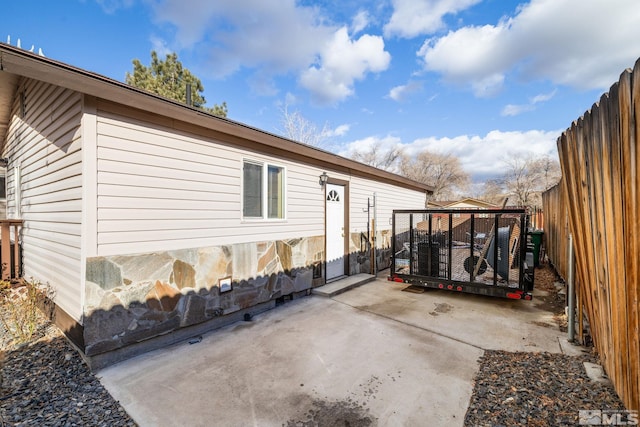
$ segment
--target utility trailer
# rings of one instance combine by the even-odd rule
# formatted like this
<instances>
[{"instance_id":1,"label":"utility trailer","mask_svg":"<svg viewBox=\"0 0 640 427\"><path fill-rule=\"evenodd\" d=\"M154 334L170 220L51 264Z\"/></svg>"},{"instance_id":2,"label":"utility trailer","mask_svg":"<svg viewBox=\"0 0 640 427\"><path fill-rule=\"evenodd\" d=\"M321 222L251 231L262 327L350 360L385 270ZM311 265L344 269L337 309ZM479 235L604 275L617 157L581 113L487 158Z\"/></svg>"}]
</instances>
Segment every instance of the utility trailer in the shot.
<instances>
[{"instance_id":1,"label":"utility trailer","mask_svg":"<svg viewBox=\"0 0 640 427\"><path fill-rule=\"evenodd\" d=\"M393 229L391 270L389 280L423 287L509 298L531 300L534 283L533 247L527 241L528 218L525 209L446 209L394 210L392 220Z\"/></svg>"}]
</instances>

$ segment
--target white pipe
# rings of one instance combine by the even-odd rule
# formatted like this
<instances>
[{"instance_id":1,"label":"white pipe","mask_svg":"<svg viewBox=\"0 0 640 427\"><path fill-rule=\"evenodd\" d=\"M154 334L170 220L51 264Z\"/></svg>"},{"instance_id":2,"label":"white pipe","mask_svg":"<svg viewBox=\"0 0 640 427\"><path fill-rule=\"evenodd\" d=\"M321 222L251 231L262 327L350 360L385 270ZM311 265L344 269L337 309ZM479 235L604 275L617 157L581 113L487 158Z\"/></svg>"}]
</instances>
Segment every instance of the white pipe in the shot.
<instances>
[{"instance_id":1,"label":"white pipe","mask_svg":"<svg viewBox=\"0 0 640 427\"><path fill-rule=\"evenodd\" d=\"M377 269L377 196L375 192L373 194L373 209L374 207L373 216L373 249L372 247L373 253L373 275L377 275L378 270Z\"/></svg>"},{"instance_id":2,"label":"white pipe","mask_svg":"<svg viewBox=\"0 0 640 427\"><path fill-rule=\"evenodd\" d=\"M568 310L568 341L573 342L575 338L575 296L574 273L574 254L572 234L570 232L568 239L568 269L567 276Z\"/></svg>"}]
</instances>

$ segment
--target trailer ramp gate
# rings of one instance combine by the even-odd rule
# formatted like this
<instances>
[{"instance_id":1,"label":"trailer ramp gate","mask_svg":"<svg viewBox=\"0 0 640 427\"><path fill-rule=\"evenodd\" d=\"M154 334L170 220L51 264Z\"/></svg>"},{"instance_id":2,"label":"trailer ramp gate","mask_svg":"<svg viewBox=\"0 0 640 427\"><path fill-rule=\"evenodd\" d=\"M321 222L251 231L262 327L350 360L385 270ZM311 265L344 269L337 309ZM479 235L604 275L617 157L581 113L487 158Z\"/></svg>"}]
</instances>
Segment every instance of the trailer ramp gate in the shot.
<instances>
[{"instance_id":1,"label":"trailer ramp gate","mask_svg":"<svg viewBox=\"0 0 640 427\"><path fill-rule=\"evenodd\" d=\"M392 260L389 280L425 287L517 299L532 300L534 273L532 246L527 241L528 218L525 209L426 209L422 210L393 210Z\"/></svg>"}]
</instances>

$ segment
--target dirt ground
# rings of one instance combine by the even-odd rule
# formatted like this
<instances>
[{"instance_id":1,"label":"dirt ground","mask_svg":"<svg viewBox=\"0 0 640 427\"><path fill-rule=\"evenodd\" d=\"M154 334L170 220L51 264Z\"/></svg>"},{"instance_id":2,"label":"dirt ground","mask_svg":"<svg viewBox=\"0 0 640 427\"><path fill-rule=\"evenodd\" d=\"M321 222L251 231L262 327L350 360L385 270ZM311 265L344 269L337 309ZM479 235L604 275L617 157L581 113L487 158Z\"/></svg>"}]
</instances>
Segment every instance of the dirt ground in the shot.
<instances>
[{"instance_id":1,"label":"dirt ground","mask_svg":"<svg viewBox=\"0 0 640 427\"><path fill-rule=\"evenodd\" d=\"M560 293L557 284L563 283L562 279L557 275L553 267L548 262L535 269L534 288L540 291L544 291L549 295L540 295L536 298L543 300L543 304L540 307L552 313L555 321L562 332L567 332L567 318L565 310L566 302L566 294Z\"/></svg>"}]
</instances>

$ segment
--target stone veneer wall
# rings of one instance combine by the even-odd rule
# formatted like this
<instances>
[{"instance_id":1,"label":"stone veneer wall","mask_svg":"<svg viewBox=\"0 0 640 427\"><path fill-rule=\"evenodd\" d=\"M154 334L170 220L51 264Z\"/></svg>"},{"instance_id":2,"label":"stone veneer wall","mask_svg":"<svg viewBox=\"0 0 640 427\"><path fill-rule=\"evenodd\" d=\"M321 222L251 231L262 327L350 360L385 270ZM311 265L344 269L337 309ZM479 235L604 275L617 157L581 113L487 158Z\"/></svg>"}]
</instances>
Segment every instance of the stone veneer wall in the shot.
<instances>
[{"instance_id":1,"label":"stone veneer wall","mask_svg":"<svg viewBox=\"0 0 640 427\"><path fill-rule=\"evenodd\" d=\"M350 233L350 254L349 262L351 275L361 273L371 273L371 253L366 244L366 238L360 233ZM379 271L389 267L391 262L391 230L383 230L377 232L377 239L378 249L376 253L377 259L376 263Z\"/></svg>"},{"instance_id":2,"label":"stone veneer wall","mask_svg":"<svg viewBox=\"0 0 640 427\"><path fill-rule=\"evenodd\" d=\"M90 356L113 350L185 327L196 324L324 284L324 277L313 279L313 267L324 260L324 235L283 241L262 242L121 256L96 257L87 260L84 320L85 355ZM232 277L232 291L220 293L219 279Z\"/></svg>"}]
</instances>

